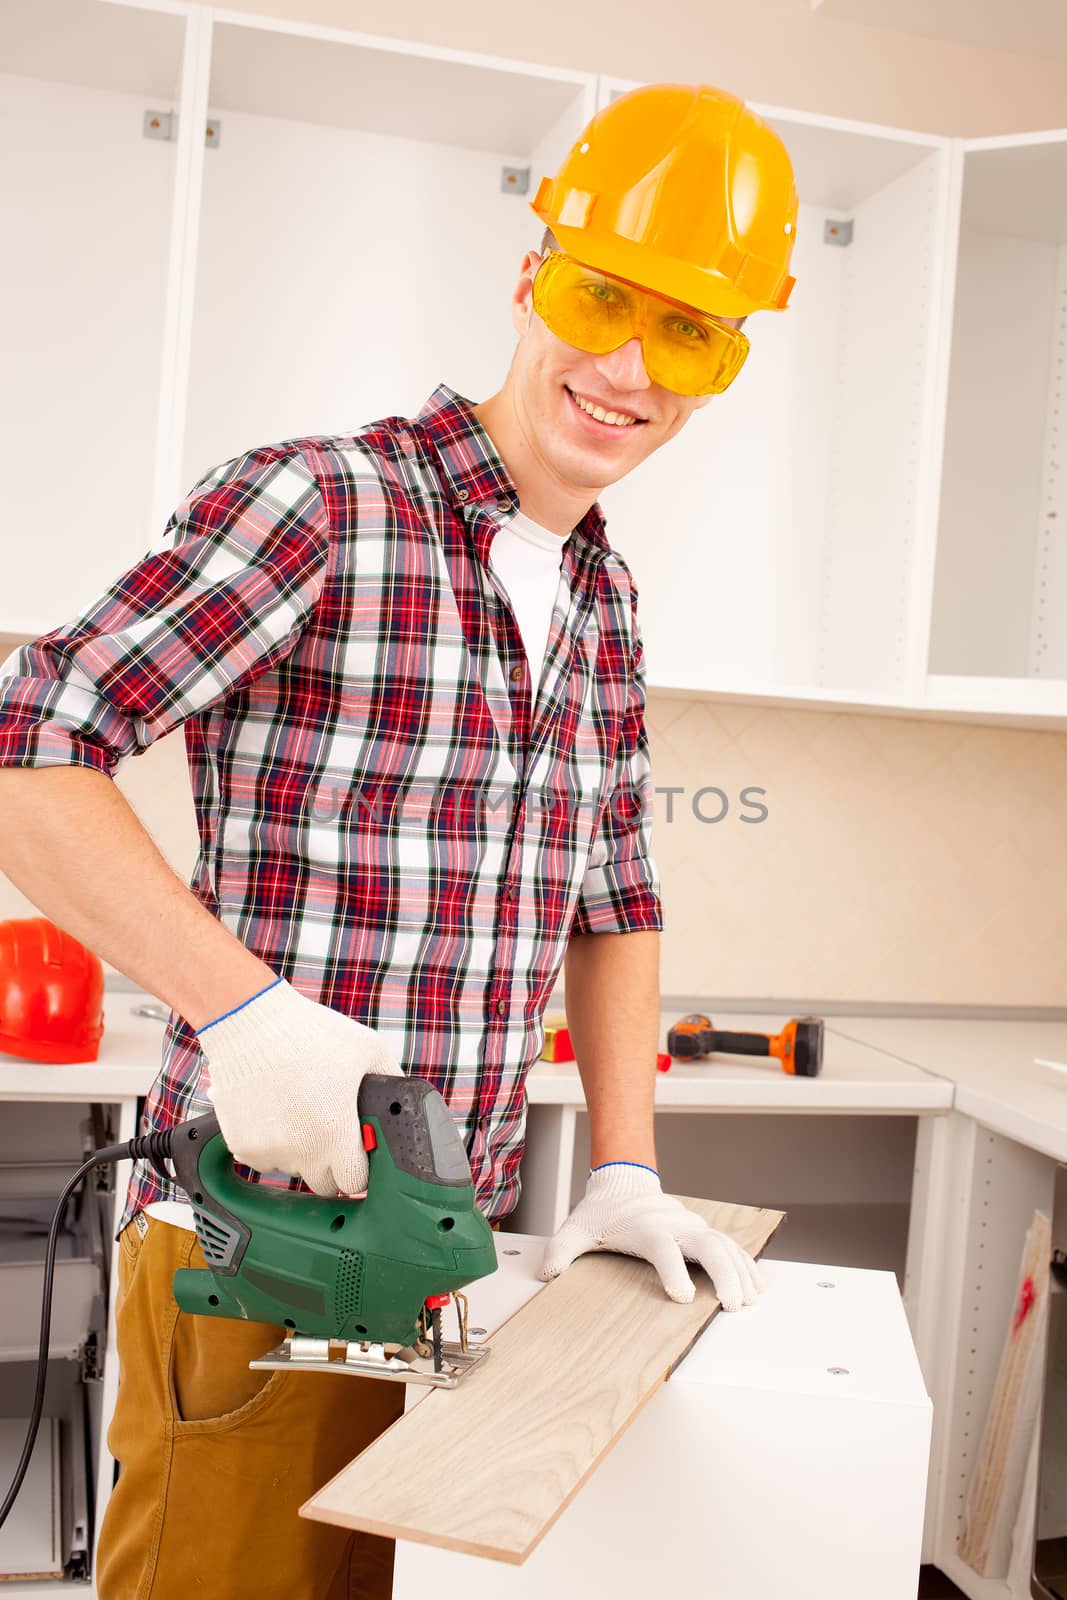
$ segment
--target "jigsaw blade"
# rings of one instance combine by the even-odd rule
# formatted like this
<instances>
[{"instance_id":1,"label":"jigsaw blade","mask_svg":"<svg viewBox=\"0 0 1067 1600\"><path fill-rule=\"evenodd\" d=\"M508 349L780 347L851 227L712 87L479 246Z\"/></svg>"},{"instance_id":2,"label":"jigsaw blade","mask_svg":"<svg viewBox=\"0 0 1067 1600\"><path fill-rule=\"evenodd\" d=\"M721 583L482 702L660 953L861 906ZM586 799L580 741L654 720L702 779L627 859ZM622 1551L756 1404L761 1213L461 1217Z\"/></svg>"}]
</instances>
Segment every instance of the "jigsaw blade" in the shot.
<instances>
[{"instance_id":1,"label":"jigsaw blade","mask_svg":"<svg viewBox=\"0 0 1067 1600\"><path fill-rule=\"evenodd\" d=\"M441 1373L443 1362L442 1337L442 1326L441 1311L439 1307L434 1307L431 1312L431 1318L433 1334L434 1366L435 1373Z\"/></svg>"}]
</instances>

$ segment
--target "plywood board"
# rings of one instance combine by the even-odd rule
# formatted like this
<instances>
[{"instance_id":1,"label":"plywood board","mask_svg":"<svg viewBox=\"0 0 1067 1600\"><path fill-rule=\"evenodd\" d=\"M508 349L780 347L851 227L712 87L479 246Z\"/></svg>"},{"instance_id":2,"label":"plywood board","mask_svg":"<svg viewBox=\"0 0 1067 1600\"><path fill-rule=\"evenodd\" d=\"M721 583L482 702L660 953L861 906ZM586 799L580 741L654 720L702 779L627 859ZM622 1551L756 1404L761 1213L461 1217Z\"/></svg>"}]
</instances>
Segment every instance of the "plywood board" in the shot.
<instances>
[{"instance_id":1,"label":"plywood board","mask_svg":"<svg viewBox=\"0 0 1067 1600\"><path fill-rule=\"evenodd\" d=\"M690 1266L697 1290L692 1304L670 1302L649 1263L609 1251L583 1255L491 1335L492 1355L453 1391L435 1391L400 1418L302 1508L301 1515L354 1529L420 1542L514 1564L524 1562L592 1471L714 1316L720 1304L703 1269ZM758 1257L784 1217L779 1211L687 1198L683 1202Z\"/></svg>"}]
</instances>

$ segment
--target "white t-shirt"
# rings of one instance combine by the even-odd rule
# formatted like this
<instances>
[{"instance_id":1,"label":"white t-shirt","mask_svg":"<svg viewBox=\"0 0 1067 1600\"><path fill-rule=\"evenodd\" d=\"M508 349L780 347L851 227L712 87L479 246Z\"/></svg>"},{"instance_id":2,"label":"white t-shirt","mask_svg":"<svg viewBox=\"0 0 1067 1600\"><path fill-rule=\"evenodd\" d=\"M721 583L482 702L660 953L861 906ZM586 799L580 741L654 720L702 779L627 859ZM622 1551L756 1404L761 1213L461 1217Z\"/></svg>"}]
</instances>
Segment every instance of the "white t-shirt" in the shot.
<instances>
[{"instance_id":1,"label":"white t-shirt","mask_svg":"<svg viewBox=\"0 0 1067 1600\"><path fill-rule=\"evenodd\" d=\"M528 519L520 511L501 519L490 551L490 564L493 572L506 591L516 618L529 662L535 704L550 632L554 606L558 591L565 538ZM190 1229L194 1227L192 1206L184 1202L161 1199L144 1207L147 1215Z\"/></svg>"},{"instance_id":2,"label":"white t-shirt","mask_svg":"<svg viewBox=\"0 0 1067 1600\"><path fill-rule=\"evenodd\" d=\"M508 595L526 651L533 687L533 700L535 705L550 633L554 606L558 591L565 538L535 523L519 511L508 517L501 517L490 553L490 567Z\"/></svg>"}]
</instances>

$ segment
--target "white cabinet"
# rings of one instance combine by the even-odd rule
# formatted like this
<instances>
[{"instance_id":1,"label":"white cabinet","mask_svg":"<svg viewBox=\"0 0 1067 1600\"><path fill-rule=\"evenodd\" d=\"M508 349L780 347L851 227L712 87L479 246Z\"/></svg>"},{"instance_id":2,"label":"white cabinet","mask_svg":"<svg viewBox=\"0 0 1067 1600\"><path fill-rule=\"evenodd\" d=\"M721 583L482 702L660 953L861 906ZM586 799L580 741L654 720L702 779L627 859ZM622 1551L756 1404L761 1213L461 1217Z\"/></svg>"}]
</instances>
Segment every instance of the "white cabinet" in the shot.
<instances>
[{"instance_id":1,"label":"white cabinet","mask_svg":"<svg viewBox=\"0 0 1067 1600\"><path fill-rule=\"evenodd\" d=\"M343 432L388 414L412 414L442 380L477 402L501 384L515 344L509 301L524 251L541 240L528 200L599 105L634 85L560 68L160 0L8 0L0 55L7 206L18 247L4 251L3 443L7 513L0 632L29 639L74 617L158 541L173 507L208 469L250 447L306 434ZM1067 539L1059 458L1067 229L1056 203L1067 174L1067 132L970 142L757 105L792 152L801 200L791 308L754 317L752 353L742 377L634 474L602 495L613 539L639 580L649 686L670 692L771 698L792 703L1067 721Z\"/></svg>"},{"instance_id":2,"label":"white cabinet","mask_svg":"<svg viewBox=\"0 0 1067 1600\"><path fill-rule=\"evenodd\" d=\"M777 130L793 159L801 205L792 268L797 281L787 311L755 314L747 328L753 344L745 369L732 387L691 418L680 434L632 475L603 495L612 537L635 573L641 597L648 680L653 687L902 703L914 692L924 662L915 580L917 552L928 545L939 440L936 362L950 170L948 140L757 106L753 108Z\"/></svg>"},{"instance_id":3,"label":"white cabinet","mask_svg":"<svg viewBox=\"0 0 1067 1600\"><path fill-rule=\"evenodd\" d=\"M744 1600L786 1595L792 1600L853 1600L861 1571L864 1600L901 1600L916 1593L931 1412L895 1284L885 1273L777 1260L763 1267L767 1291L741 1313L716 1316L604 1456L521 1567L403 1539L396 1548L394 1600L539 1600L546 1594L610 1593L614 1600L643 1600L651 1592L672 1596L704 1593ZM471 1286L471 1316L495 1335L520 1287L529 1298L543 1288L534 1273L543 1245L538 1237L509 1235L519 1247L494 1275ZM583 1352L558 1351L561 1372ZM774 1538L767 1537L769 1503L774 1505Z\"/></svg>"},{"instance_id":4,"label":"white cabinet","mask_svg":"<svg viewBox=\"0 0 1067 1600\"><path fill-rule=\"evenodd\" d=\"M95 0L11 0L0 58L8 177L5 194L22 246L3 255L5 302L21 309L5 334L3 424L8 517L0 632L30 638L71 618L156 543L175 504L208 468L251 446L301 434L353 430L376 417L416 411L441 380L479 401L503 380L514 343L508 300L524 251L537 245L542 229L525 201L542 172L556 166L594 109L596 80L591 75L262 18L213 19L207 10L156 0L141 5Z\"/></svg>"},{"instance_id":5,"label":"white cabinet","mask_svg":"<svg viewBox=\"0 0 1067 1600\"><path fill-rule=\"evenodd\" d=\"M92 1149L131 1139L137 1130L138 1104L159 1069L161 1022L135 1010L148 996L109 989L105 997L105 1029L98 1062L45 1065L0 1053L0 1327L0 1419L27 1419L35 1374L45 1242L36 1225L48 1223L61 1185ZM105 1440L119 1385L114 1313L119 1255L112 1231L125 1199L130 1167L125 1161L92 1175L68 1208L68 1221L59 1240L44 1415L56 1419L60 1449L62 1551L68 1577L3 1584L3 1597L93 1595L96 1589L82 1582L112 1487L114 1465ZM27 1537L40 1535L32 1494L24 1507L21 1495L14 1512ZM13 1463L7 1459L11 1428L0 1445L6 1451L0 1469L0 1495L6 1493Z\"/></svg>"},{"instance_id":6,"label":"white cabinet","mask_svg":"<svg viewBox=\"0 0 1067 1600\"><path fill-rule=\"evenodd\" d=\"M922 1204L914 1205L916 1170L931 1124L944 1119L953 1104L952 1084L925 1071L920 1057L906 1060L854 1037L860 1023L831 1017L826 1022L822 1072L814 1079L792 1077L772 1061L717 1056L701 1062L676 1062L656 1083L656 1143L659 1169L669 1192L781 1209L787 1219L767 1249L772 1257L894 1271L911 1313L921 1275L921 1241L926 1225ZM589 1126L576 1064L537 1064L527 1079L528 1123L520 1202L503 1227L524 1232L552 1233L584 1193L589 1161ZM769 1034L781 1022L768 1015L731 1013L732 1030ZM664 1011L659 1032L664 1038L681 1013Z\"/></svg>"},{"instance_id":7,"label":"white cabinet","mask_svg":"<svg viewBox=\"0 0 1067 1600\"><path fill-rule=\"evenodd\" d=\"M525 251L538 245L542 229L527 203L541 172L556 165L593 112L595 79L579 74L401 45L331 30L232 17L211 29L207 110L219 127L217 147L204 155L186 432L174 497L214 465L250 447L300 435L347 432L390 414L414 415L442 380L476 402L501 384L515 343L509 300Z\"/></svg>"},{"instance_id":8,"label":"white cabinet","mask_svg":"<svg viewBox=\"0 0 1067 1600\"><path fill-rule=\"evenodd\" d=\"M902 1294L906 1284L907 1256L918 1116L875 1114L808 1113L800 1117L788 1109L779 1113L754 1112L731 1115L673 1115L661 1111L656 1126L657 1156L665 1190L684 1195L728 1195L735 1203L761 1205L786 1212L786 1222L766 1247L768 1257L793 1261L827 1262L895 1273ZM576 1204L584 1192L588 1167L588 1116L578 1114L571 1201Z\"/></svg>"},{"instance_id":9,"label":"white cabinet","mask_svg":"<svg viewBox=\"0 0 1067 1600\"><path fill-rule=\"evenodd\" d=\"M957 703L1043 708L1067 716L1067 456L1064 449L1067 319L1067 132L967 142L962 147L962 194L956 267L943 479L929 649L932 694Z\"/></svg>"},{"instance_id":10,"label":"white cabinet","mask_svg":"<svg viewBox=\"0 0 1067 1600\"><path fill-rule=\"evenodd\" d=\"M77 0L5 0L0 46L0 164L3 170L4 249L0 254L0 296L4 305L0 397L0 460L4 486L3 580L0 584L0 632L32 636L59 625L97 597L150 544L153 470L175 168L175 143L147 135L146 113L168 114L176 106L185 22L180 14Z\"/></svg>"},{"instance_id":11,"label":"white cabinet","mask_svg":"<svg viewBox=\"0 0 1067 1600\"><path fill-rule=\"evenodd\" d=\"M68 1205L57 1238L51 1322L41 1424L30 1471L0 1540L0 1574L7 1594L19 1580L49 1575L57 1581L43 1593L79 1592L77 1581L89 1576L94 1532L91 1515L97 1463L102 1459L104 1422L102 1382L107 1338L107 1296L112 1257L114 1190L90 1178ZM68 1103L4 1103L0 1108L0 1495L5 1495L22 1452L36 1384L46 1237L60 1189L91 1150L115 1137L118 1122L114 1107L87 1100ZM28 1062L21 1064L27 1081L52 1069ZM0 1057L2 1080L10 1077L9 1057Z\"/></svg>"}]
</instances>

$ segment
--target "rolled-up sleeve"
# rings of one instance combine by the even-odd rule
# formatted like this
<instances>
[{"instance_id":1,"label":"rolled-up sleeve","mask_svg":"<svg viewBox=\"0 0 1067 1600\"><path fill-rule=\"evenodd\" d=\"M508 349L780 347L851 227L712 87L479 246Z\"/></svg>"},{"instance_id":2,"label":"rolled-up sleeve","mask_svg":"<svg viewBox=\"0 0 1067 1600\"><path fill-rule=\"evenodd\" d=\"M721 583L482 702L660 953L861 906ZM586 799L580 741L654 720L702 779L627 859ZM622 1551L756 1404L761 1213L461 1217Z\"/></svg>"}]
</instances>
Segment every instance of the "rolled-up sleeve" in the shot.
<instances>
[{"instance_id":1,"label":"rolled-up sleeve","mask_svg":"<svg viewBox=\"0 0 1067 1600\"><path fill-rule=\"evenodd\" d=\"M570 931L572 936L590 932L620 932L662 929L663 923L658 870L651 853L652 800L651 770L644 718L646 695L643 643L637 617L637 591L634 585L631 596L631 628L632 650L630 683L621 735L606 790L606 799L594 836Z\"/></svg>"},{"instance_id":2,"label":"rolled-up sleeve","mask_svg":"<svg viewBox=\"0 0 1067 1600\"><path fill-rule=\"evenodd\" d=\"M253 450L211 470L175 509L158 544L70 622L22 646L0 665L0 767L88 766L111 775L122 758L139 753L168 732L280 662L294 648L322 591L329 558L329 518L315 475L300 454L283 446Z\"/></svg>"}]
</instances>

